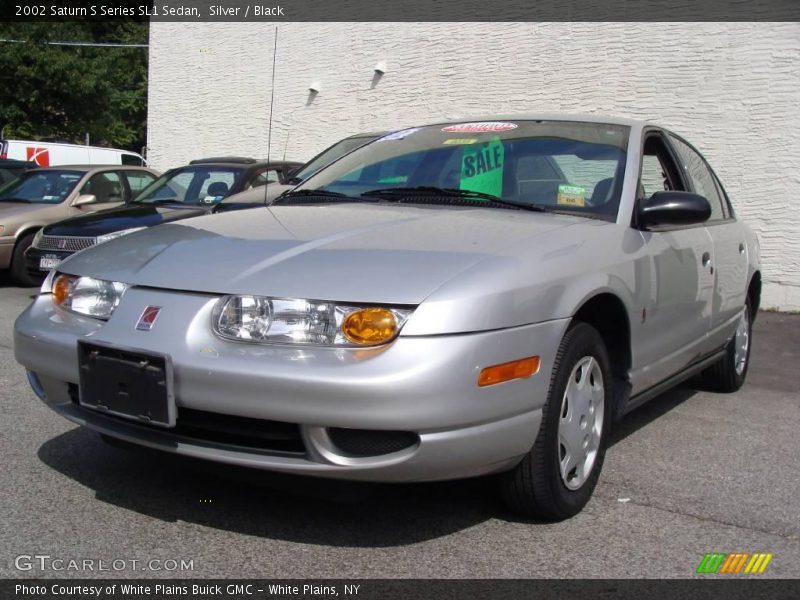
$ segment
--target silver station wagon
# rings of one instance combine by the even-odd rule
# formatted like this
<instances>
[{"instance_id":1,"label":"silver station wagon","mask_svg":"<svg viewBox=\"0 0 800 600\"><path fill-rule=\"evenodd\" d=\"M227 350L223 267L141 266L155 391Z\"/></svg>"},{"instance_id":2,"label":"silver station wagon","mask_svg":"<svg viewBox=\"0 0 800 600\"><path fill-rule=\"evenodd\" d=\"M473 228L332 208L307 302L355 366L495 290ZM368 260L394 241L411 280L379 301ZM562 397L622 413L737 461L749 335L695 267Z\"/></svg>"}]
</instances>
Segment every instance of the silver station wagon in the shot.
<instances>
[{"instance_id":1,"label":"silver station wagon","mask_svg":"<svg viewBox=\"0 0 800 600\"><path fill-rule=\"evenodd\" d=\"M15 322L15 353L35 393L58 413L105 436L184 455L269 470L325 477L391 482L437 480L495 474L506 503L516 512L560 520L580 512L597 485L611 426L628 411L696 373L709 389L736 391L745 380L761 286L758 239L737 217L722 185L704 158L680 136L648 123L618 118L529 115L427 125L389 133L336 161L265 208L188 219L140 231L74 255L51 272L35 300Z\"/></svg>"}]
</instances>

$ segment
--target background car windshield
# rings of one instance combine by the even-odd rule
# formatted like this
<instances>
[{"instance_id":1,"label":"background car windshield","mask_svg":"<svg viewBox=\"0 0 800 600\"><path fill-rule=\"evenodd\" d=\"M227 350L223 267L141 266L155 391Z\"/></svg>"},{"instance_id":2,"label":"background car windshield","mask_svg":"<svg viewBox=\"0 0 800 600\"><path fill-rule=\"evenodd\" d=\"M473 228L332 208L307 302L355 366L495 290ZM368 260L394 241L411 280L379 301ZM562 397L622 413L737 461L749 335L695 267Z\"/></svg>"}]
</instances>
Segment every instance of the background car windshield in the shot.
<instances>
[{"instance_id":1,"label":"background car windshield","mask_svg":"<svg viewBox=\"0 0 800 600\"><path fill-rule=\"evenodd\" d=\"M357 138L347 138L333 145L306 164L303 168L292 176L291 181L298 183L305 180L325 166L338 159L355 149L368 143L375 138L369 137L359 137Z\"/></svg>"},{"instance_id":2,"label":"background car windshield","mask_svg":"<svg viewBox=\"0 0 800 600\"><path fill-rule=\"evenodd\" d=\"M172 202L195 204L213 204L220 201L229 194L242 170L233 167L193 166L179 169L166 173L141 192L134 201L143 203L174 201Z\"/></svg>"},{"instance_id":3,"label":"background car windshield","mask_svg":"<svg viewBox=\"0 0 800 600\"><path fill-rule=\"evenodd\" d=\"M556 121L517 121L510 122L455 123L409 129L387 135L366 147L355 151L312 177L297 189L313 190L317 189L357 196L369 191L424 186L479 192L518 202L530 203L557 210L602 217L612 220L616 217L624 174L629 127L596 123Z\"/></svg>"},{"instance_id":4,"label":"background car windshield","mask_svg":"<svg viewBox=\"0 0 800 600\"><path fill-rule=\"evenodd\" d=\"M26 172L20 177L10 182L0 189L0 201L21 201L33 203L54 204L62 202L72 191L85 174L79 171L43 170Z\"/></svg>"}]
</instances>

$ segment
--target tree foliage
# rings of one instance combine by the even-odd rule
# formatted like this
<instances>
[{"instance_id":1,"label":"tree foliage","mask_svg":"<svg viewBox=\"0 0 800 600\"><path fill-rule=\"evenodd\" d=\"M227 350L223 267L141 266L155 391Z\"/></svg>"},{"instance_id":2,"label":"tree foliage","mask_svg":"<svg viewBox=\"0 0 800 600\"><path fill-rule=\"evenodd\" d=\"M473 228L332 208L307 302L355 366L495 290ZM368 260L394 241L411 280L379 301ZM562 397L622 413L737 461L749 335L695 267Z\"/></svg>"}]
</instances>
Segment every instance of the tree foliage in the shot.
<instances>
[{"instance_id":1,"label":"tree foliage","mask_svg":"<svg viewBox=\"0 0 800 600\"><path fill-rule=\"evenodd\" d=\"M4 127L6 138L51 139L83 143L88 132L92 145L105 145L139 151L145 143L147 87L147 48L85 47L48 45L44 42L78 42L147 44L148 22L74 22L57 23L0 23L0 39L21 41L25 43L0 42L0 126Z\"/></svg>"}]
</instances>

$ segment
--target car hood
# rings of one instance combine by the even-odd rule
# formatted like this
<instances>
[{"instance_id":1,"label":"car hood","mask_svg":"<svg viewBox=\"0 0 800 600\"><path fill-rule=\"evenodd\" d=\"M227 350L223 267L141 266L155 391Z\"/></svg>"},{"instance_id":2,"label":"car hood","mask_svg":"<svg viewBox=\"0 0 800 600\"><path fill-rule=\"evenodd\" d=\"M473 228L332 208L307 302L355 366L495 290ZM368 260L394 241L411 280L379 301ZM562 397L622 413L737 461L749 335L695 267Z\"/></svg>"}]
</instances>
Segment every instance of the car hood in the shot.
<instances>
[{"instance_id":1,"label":"car hood","mask_svg":"<svg viewBox=\"0 0 800 600\"><path fill-rule=\"evenodd\" d=\"M77 254L63 262L59 270L70 274L91 276L137 285L211 293L252 294L341 301L418 304L446 281L486 258L503 254L503 249L523 240L582 221L575 217L500 209L337 204L308 206L275 206L200 217L137 232Z\"/></svg>"},{"instance_id":2,"label":"car hood","mask_svg":"<svg viewBox=\"0 0 800 600\"><path fill-rule=\"evenodd\" d=\"M45 228L44 234L55 236L67 236L92 237L132 228L143 227L149 227L163 223L206 214L210 209L212 205L163 205L155 206L151 204L135 203L124 206L69 218L53 224Z\"/></svg>"}]
</instances>

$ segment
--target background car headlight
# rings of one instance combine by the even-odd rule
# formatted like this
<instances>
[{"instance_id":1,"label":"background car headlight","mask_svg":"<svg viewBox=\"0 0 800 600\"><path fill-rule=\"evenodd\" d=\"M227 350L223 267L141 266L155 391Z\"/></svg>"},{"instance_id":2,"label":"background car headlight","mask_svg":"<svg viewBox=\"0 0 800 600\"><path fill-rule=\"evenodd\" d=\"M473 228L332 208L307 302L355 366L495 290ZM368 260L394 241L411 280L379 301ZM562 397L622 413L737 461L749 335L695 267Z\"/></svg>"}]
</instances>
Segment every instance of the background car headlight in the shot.
<instances>
[{"instance_id":1,"label":"background car headlight","mask_svg":"<svg viewBox=\"0 0 800 600\"><path fill-rule=\"evenodd\" d=\"M38 247L41 240L44 234L43 232L43 228L39 228L36 232L32 241L32 246L34 247ZM0 226L0 233L2 233L2 229Z\"/></svg>"},{"instance_id":2,"label":"background car headlight","mask_svg":"<svg viewBox=\"0 0 800 600\"><path fill-rule=\"evenodd\" d=\"M96 279L89 277L79 277L60 274L54 278L51 290L53 301L56 305L67 310L87 316L105 320L109 318L119 303L124 292L127 288L126 284Z\"/></svg>"},{"instance_id":3,"label":"background car headlight","mask_svg":"<svg viewBox=\"0 0 800 600\"><path fill-rule=\"evenodd\" d=\"M113 232L106 234L100 235L96 237L96 244L100 244L129 234L146 228L144 227L134 227L136 228L131 228Z\"/></svg>"},{"instance_id":4,"label":"background car headlight","mask_svg":"<svg viewBox=\"0 0 800 600\"><path fill-rule=\"evenodd\" d=\"M225 296L219 300L213 313L213 329L220 337L240 341L285 344L307 344L353 346L370 346L385 343L395 338L411 313L408 308L354 306L314 300L273 298L258 296Z\"/></svg>"}]
</instances>

